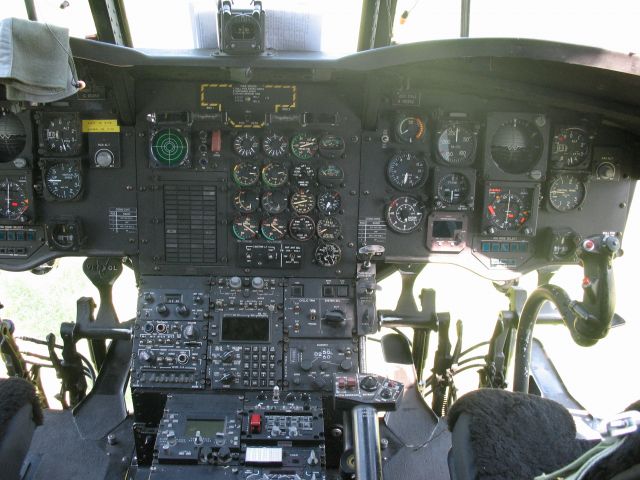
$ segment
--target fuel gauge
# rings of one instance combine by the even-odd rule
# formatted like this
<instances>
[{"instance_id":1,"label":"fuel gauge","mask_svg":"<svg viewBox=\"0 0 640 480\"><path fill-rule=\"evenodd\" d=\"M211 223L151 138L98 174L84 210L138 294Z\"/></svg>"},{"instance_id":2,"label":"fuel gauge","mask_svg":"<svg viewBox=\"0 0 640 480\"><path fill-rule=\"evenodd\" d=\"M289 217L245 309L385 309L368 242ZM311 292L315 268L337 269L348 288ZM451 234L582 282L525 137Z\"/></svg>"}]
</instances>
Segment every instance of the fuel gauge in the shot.
<instances>
[{"instance_id":1,"label":"fuel gauge","mask_svg":"<svg viewBox=\"0 0 640 480\"><path fill-rule=\"evenodd\" d=\"M414 115L408 115L402 114L397 118L395 126L395 135L398 141L405 143L416 143L424 140L426 132L426 125L424 120L418 116Z\"/></svg>"},{"instance_id":2,"label":"fuel gauge","mask_svg":"<svg viewBox=\"0 0 640 480\"><path fill-rule=\"evenodd\" d=\"M274 215L276 216L269 217L262 220L260 229L262 234L267 240L274 241L281 240L286 236L288 227L286 219L281 215Z\"/></svg>"}]
</instances>

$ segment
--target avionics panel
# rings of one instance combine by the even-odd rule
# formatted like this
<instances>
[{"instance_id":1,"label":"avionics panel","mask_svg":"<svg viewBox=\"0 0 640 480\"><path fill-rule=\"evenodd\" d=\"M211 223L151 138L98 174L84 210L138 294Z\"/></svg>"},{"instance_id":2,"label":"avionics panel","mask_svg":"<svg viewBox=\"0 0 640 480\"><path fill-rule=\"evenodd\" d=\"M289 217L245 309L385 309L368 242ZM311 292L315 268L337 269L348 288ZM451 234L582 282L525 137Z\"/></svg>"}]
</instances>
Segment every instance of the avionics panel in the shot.
<instances>
[{"instance_id":1,"label":"avionics panel","mask_svg":"<svg viewBox=\"0 0 640 480\"><path fill-rule=\"evenodd\" d=\"M240 84L203 82L142 81L137 84L138 114L136 123L141 247L140 264L143 273L159 272L167 274L208 273L278 275L288 272L303 276L349 276L355 272L356 234L360 160L360 121L353 105L352 86L337 88L323 84Z\"/></svg>"}]
</instances>

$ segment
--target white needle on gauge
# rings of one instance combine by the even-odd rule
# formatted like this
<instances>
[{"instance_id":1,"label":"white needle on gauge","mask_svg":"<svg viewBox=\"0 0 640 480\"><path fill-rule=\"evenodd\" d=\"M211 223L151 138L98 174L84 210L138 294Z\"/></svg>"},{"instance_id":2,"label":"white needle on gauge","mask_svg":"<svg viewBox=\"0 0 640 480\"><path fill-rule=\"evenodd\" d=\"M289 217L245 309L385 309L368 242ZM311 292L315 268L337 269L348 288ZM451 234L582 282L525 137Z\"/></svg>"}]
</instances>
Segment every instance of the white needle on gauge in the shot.
<instances>
[{"instance_id":1,"label":"white needle on gauge","mask_svg":"<svg viewBox=\"0 0 640 480\"><path fill-rule=\"evenodd\" d=\"M509 189L508 196L508 203L506 211L505 225L506 223L507 225L509 216L510 210L510 204L511 196L510 191Z\"/></svg>"},{"instance_id":2,"label":"white needle on gauge","mask_svg":"<svg viewBox=\"0 0 640 480\"><path fill-rule=\"evenodd\" d=\"M10 206L10 189L9 182L8 178L5 179L7 187L6 198L7 198L6 203L6 215L9 216Z\"/></svg>"},{"instance_id":3,"label":"white needle on gauge","mask_svg":"<svg viewBox=\"0 0 640 480\"><path fill-rule=\"evenodd\" d=\"M404 174L403 184L406 184L408 181L409 176L408 172Z\"/></svg>"},{"instance_id":4,"label":"white needle on gauge","mask_svg":"<svg viewBox=\"0 0 640 480\"><path fill-rule=\"evenodd\" d=\"M456 127L455 140L456 144L458 141L459 127Z\"/></svg>"}]
</instances>

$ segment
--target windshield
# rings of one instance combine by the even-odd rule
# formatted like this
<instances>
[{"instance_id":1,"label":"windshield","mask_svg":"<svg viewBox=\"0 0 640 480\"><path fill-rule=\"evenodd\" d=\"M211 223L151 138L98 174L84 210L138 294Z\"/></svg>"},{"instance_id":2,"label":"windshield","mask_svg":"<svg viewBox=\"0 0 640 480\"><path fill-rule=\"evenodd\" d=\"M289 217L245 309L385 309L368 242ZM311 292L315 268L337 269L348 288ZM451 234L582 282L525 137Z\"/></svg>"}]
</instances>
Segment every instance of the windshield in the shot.
<instances>
[{"instance_id":1,"label":"windshield","mask_svg":"<svg viewBox=\"0 0 640 480\"><path fill-rule=\"evenodd\" d=\"M586 45L622 52L640 52L640 37L637 33L637 25L640 18L640 3L636 0L562 0L538 0L531 2L508 0L471 0L469 36L473 38L490 37L506 37L539 39ZM396 43L407 43L460 37L461 1L448 2L429 0L398 0L392 40Z\"/></svg>"}]
</instances>

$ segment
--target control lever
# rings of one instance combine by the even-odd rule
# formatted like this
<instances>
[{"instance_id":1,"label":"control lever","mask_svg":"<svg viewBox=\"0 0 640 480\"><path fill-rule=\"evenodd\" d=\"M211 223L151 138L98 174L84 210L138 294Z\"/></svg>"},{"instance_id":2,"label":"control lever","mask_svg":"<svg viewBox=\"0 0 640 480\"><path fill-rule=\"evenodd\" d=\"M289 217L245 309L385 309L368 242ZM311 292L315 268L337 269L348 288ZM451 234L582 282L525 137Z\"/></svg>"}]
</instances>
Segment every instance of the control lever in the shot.
<instances>
[{"instance_id":1,"label":"control lever","mask_svg":"<svg viewBox=\"0 0 640 480\"><path fill-rule=\"evenodd\" d=\"M614 236L598 235L584 239L576 252L584 267L583 292L583 301L571 300L565 290L552 284L540 285L528 298L523 308L517 332L514 380L514 391L528 392L533 330L542 305L548 301L553 303L558 310L574 341L581 346L590 346L606 336L611 326L615 308L615 292L612 262L620 248L620 239Z\"/></svg>"},{"instance_id":2,"label":"control lever","mask_svg":"<svg viewBox=\"0 0 640 480\"><path fill-rule=\"evenodd\" d=\"M83 263L83 270L85 274L98 290L100 298L100 306L96 317L91 326L106 329L118 327L118 318L113 304L112 295L112 288L115 282L122 272L123 268L120 258L108 257L109 258L89 257ZM106 342L102 339L90 339L90 351L93 361L99 370L106 356Z\"/></svg>"},{"instance_id":3,"label":"control lever","mask_svg":"<svg viewBox=\"0 0 640 480\"><path fill-rule=\"evenodd\" d=\"M371 262L374 256L382 256L385 251L385 247L381 245L365 245L367 246L360 247L358 251L359 256L363 259L362 268L364 270L368 270L371 266Z\"/></svg>"},{"instance_id":4,"label":"control lever","mask_svg":"<svg viewBox=\"0 0 640 480\"><path fill-rule=\"evenodd\" d=\"M388 411L397 409L403 395L404 385L400 383L381 376L359 373L336 377L334 384L334 403L337 410L351 409L352 444L355 454L356 479L363 480L382 480L382 457L380 449L380 439L378 411ZM349 445L349 440L345 438L345 445Z\"/></svg>"}]
</instances>

